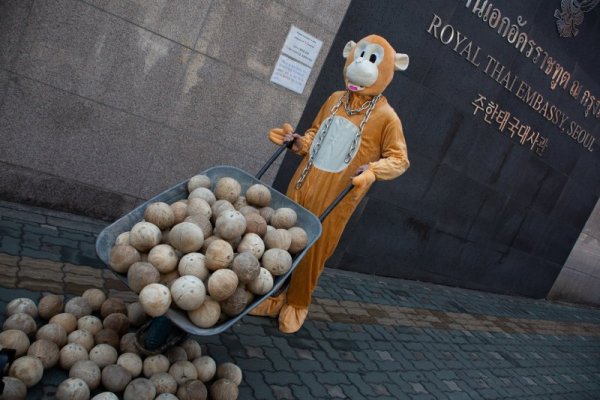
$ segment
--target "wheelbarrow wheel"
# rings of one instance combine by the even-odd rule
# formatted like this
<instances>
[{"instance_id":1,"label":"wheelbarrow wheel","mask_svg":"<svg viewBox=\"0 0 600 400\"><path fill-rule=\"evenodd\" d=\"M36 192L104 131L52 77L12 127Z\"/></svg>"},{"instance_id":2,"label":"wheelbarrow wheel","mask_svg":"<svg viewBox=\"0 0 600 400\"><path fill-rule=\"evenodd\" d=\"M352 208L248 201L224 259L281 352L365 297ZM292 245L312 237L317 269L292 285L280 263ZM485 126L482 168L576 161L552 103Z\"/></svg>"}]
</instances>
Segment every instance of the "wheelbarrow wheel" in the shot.
<instances>
[{"instance_id":1,"label":"wheelbarrow wheel","mask_svg":"<svg viewBox=\"0 0 600 400\"><path fill-rule=\"evenodd\" d=\"M137 333L136 338L138 349L142 351L145 355L161 354L168 348L177 344L182 341L187 337L187 333L182 330L178 327L168 318L164 316L160 316L152 319L142 327L140 329Z\"/></svg>"}]
</instances>

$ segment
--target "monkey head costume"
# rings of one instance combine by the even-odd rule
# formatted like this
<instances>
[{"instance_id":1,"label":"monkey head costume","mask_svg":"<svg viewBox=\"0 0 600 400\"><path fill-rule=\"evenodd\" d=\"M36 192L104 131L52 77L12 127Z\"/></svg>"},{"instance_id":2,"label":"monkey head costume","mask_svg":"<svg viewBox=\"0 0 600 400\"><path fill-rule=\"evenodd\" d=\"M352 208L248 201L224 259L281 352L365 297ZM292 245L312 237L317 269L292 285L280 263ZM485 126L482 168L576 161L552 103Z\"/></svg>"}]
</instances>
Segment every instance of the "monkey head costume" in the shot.
<instances>
[{"instance_id":1,"label":"monkey head costume","mask_svg":"<svg viewBox=\"0 0 600 400\"><path fill-rule=\"evenodd\" d=\"M292 151L304 157L288 187L287 196L316 215L320 215L352 180L354 187L323 222L322 236L307 252L293 273L287 292L267 299L250 312L251 315L279 317L279 330L286 333L293 333L301 328L308 314L311 297L327 259L332 255L351 215L374 181L393 179L404 173L409 166L406 145L400 120L382 93L391 81L395 70L406 70L409 60L407 55L397 53L385 39L376 35L369 35L357 43L350 41L344 48L343 55L346 60L344 75L346 90L333 93L322 106L310 129L302 136L294 132L289 124L271 130L268 135L270 140L279 145L293 140Z\"/></svg>"}]
</instances>

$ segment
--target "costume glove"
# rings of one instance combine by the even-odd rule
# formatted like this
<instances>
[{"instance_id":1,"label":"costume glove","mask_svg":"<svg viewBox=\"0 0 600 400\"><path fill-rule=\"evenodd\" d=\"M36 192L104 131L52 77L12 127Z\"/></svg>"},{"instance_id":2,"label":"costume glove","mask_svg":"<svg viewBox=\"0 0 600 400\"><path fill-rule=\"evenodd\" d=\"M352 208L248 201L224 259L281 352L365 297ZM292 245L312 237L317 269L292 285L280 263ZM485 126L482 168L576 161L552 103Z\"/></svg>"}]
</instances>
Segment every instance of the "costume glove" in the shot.
<instances>
[{"instance_id":1,"label":"costume glove","mask_svg":"<svg viewBox=\"0 0 600 400\"><path fill-rule=\"evenodd\" d=\"M293 129L291 125L285 122L281 128L274 128L269 132L268 136L270 140L274 143L278 145L282 145L285 137L288 134L293 133Z\"/></svg>"},{"instance_id":2,"label":"costume glove","mask_svg":"<svg viewBox=\"0 0 600 400\"><path fill-rule=\"evenodd\" d=\"M358 175L352 178L352 184L357 187L361 188L363 187L367 187L373 183L376 179L375 175L370 169L366 169L365 171Z\"/></svg>"}]
</instances>

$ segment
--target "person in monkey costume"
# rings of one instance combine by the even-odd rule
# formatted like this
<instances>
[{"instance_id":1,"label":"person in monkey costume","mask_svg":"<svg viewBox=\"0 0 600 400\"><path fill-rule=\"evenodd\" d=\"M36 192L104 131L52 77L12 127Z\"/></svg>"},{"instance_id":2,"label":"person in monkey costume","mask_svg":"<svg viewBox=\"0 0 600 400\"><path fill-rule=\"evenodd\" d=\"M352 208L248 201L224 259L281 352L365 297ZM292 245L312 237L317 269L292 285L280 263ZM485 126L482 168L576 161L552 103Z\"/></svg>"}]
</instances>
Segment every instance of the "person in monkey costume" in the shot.
<instances>
[{"instance_id":1,"label":"person in monkey costume","mask_svg":"<svg viewBox=\"0 0 600 400\"><path fill-rule=\"evenodd\" d=\"M385 39L376 35L369 35L357 43L350 41L344 48L343 55L346 60L344 71L345 91L334 92L321 108L311 128L302 136L293 132L293 128L287 123L269 132L269 139L279 145L292 141L292 151L304 157L288 187L287 196L316 215L320 215L352 180L354 187L323 222L322 236L307 252L293 273L287 292L267 299L250 312L251 315L279 317L279 330L286 333L293 333L301 328L307 316L312 294L326 261L333 253L351 215L374 181L393 179L404 173L409 166L406 145L400 120L382 93L391 81L395 70L406 70L409 61L407 55L397 53Z\"/></svg>"}]
</instances>

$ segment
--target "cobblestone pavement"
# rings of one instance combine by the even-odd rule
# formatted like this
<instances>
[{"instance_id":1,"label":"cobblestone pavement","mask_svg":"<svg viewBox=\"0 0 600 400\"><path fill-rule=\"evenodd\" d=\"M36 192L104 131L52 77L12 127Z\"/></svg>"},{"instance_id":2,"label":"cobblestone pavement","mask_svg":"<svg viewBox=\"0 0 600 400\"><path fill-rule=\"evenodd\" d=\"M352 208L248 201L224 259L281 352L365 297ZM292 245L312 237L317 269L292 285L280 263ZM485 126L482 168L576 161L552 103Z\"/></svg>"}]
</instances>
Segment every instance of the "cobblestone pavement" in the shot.
<instances>
[{"instance_id":1,"label":"cobblestone pavement","mask_svg":"<svg viewBox=\"0 0 600 400\"><path fill-rule=\"evenodd\" d=\"M244 378L239 399L600 399L600 310L590 308L446 287L436 285L326 269L322 277L307 321L301 331L293 335L279 334L275 320L247 316L228 331L216 336L196 338L218 362L233 361L243 369ZM37 300L44 291L77 295L90 287L104 288L109 294L132 302L136 297L95 257L95 237L108 223L77 216L0 201L0 313L11 299L24 296ZM55 369L45 372L43 382L30 390L29 399L53 398L57 383L67 376L64 372Z\"/></svg>"}]
</instances>

